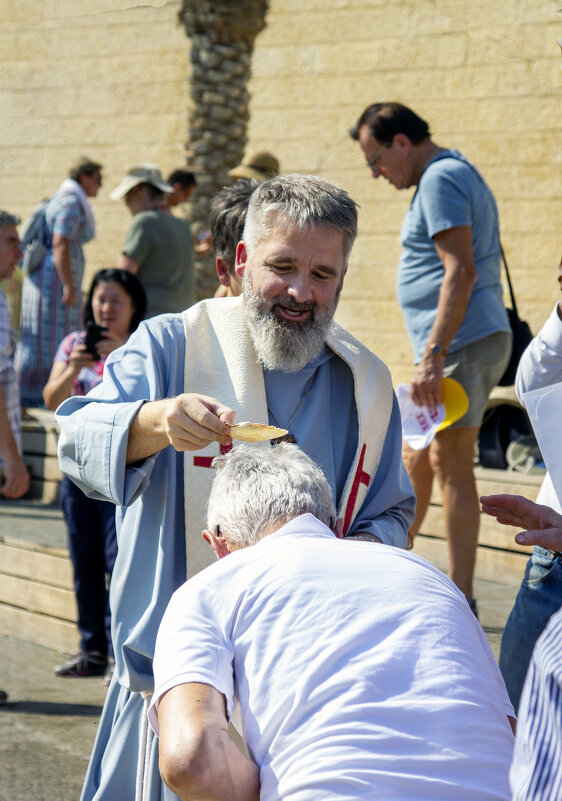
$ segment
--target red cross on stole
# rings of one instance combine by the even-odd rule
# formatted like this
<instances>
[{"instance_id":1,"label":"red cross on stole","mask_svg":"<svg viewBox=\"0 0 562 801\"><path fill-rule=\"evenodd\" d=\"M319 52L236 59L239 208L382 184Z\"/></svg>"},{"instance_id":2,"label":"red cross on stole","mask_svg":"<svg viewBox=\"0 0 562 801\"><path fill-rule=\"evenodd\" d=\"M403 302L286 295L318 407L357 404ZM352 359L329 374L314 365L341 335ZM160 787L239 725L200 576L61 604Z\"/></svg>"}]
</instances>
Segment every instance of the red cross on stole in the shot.
<instances>
[{"instance_id":1,"label":"red cross on stole","mask_svg":"<svg viewBox=\"0 0 562 801\"><path fill-rule=\"evenodd\" d=\"M197 456L193 456L193 462L194 466L205 467L210 468L215 457L211 456L209 457ZM226 445L220 445L220 455L223 455L227 453L232 449L232 445L224 446Z\"/></svg>"},{"instance_id":2,"label":"red cross on stole","mask_svg":"<svg viewBox=\"0 0 562 801\"><path fill-rule=\"evenodd\" d=\"M345 536L349 530L354 510L358 495L360 484L364 484L368 486L370 482L370 475L363 470L364 458L367 444L363 444L359 461L352 485L345 511L344 517L343 534Z\"/></svg>"},{"instance_id":3,"label":"red cross on stole","mask_svg":"<svg viewBox=\"0 0 562 801\"><path fill-rule=\"evenodd\" d=\"M364 458L367 444L363 444L359 461L352 485L345 511L344 518L343 534L346 535L349 530L358 495L360 484L369 485L370 481L370 475L363 470ZM193 462L194 466L210 468L215 457L201 456L193 456ZM220 445L220 454L222 455L229 452L233 446Z\"/></svg>"}]
</instances>

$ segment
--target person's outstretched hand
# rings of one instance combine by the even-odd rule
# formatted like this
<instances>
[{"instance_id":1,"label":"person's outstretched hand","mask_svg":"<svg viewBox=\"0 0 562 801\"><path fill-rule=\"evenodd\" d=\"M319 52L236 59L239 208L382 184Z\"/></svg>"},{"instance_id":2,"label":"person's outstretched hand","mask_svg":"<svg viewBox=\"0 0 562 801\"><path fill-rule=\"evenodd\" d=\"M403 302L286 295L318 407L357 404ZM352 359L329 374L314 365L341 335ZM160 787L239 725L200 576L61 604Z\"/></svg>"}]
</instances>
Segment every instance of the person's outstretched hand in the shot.
<instances>
[{"instance_id":1,"label":"person's outstretched hand","mask_svg":"<svg viewBox=\"0 0 562 801\"><path fill-rule=\"evenodd\" d=\"M515 535L515 540L518 544L527 545L539 545L550 550L562 551L562 516L547 506L538 504L519 495L498 494L479 498L485 513L495 517L499 523L520 527L526 530Z\"/></svg>"}]
</instances>

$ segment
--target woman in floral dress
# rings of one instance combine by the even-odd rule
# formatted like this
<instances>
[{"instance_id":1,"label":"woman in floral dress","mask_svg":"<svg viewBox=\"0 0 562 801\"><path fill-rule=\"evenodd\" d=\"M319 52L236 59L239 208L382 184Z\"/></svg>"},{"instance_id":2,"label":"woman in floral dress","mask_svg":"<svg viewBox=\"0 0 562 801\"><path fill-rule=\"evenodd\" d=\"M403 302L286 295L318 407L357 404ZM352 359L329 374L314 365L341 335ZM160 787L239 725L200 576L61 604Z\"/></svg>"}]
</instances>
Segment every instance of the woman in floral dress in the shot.
<instances>
[{"instance_id":1,"label":"woman in floral dress","mask_svg":"<svg viewBox=\"0 0 562 801\"><path fill-rule=\"evenodd\" d=\"M95 221L87 198L96 196L101 185L101 165L83 157L70 171L69 175L49 202L46 211L46 230L49 248L38 269L25 276L22 291L19 339L15 359L15 366L21 389L22 407L37 407L43 405L42 390L48 380L54 356L61 341L66 335L80 327L83 307L81 287L84 270L83 244L95 237Z\"/></svg>"}]
</instances>

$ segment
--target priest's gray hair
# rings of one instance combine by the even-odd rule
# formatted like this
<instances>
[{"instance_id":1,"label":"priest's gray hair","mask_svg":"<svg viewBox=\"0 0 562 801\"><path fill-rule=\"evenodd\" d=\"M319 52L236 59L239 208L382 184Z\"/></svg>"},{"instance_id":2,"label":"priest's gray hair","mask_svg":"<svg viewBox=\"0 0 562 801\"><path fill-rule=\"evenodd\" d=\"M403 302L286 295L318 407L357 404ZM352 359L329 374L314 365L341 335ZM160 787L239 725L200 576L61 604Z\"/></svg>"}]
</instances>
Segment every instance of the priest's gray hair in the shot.
<instances>
[{"instance_id":1,"label":"priest's gray hair","mask_svg":"<svg viewBox=\"0 0 562 801\"><path fill-rule=\"evenodd\" d=\"M296 444L281 443L274 447L250 445L240 445L228 453L215 458L211 466L217 470L212 486L208 502L207 515L208 528L217 533L216 526L220 526L220 532L230 544L240 548L253 545L272 530L305 513L311 513L331 529L335 525L336 515L330 486L322 471Z\"/></svg>"},{"instance_id":2,"label":"priest's gray hair","mask_svg":"<svg viewBox=\"0 0 562 801\"><path fill-rule=\"evenodd\" d=\"M260 184L253 193L248 208L243 238L247 251L251 253L260 240L266 236L273 230L277 217L284 217L294 222L301 231L318 226L333 229L341 233L343 238L343 259L346 266L357 232L357 206L347 192L329 181L316 176L295 174L274 177Z\"/></svg>"}]
</instances>

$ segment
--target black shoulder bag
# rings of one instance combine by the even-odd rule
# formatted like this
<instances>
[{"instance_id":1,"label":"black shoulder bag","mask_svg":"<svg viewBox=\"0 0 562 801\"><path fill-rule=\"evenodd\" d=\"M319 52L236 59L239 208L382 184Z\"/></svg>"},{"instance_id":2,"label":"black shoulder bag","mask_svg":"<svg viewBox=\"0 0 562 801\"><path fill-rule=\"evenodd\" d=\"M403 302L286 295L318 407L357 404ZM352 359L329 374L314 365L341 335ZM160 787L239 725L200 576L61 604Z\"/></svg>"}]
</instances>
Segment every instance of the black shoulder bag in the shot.
<instances>
[{"instance_id":1,"label":"black shoulder bag","mask_svg":"<svg viewBox=\"0 0 562 801\"><path fill-rule=\"evenodd\" d=\"M478 442L479 460L482 467L504 469L508 468L507 450L510 444L532 436L532 430L525 410L509 403L503 403L487 410L479 431ZM512 307L506 308L513 336L512 352L508 366L499 382L499 386L510 386L514 384L517 368L522 354L532 339L532 334L527 323L519 318L517 307L503 248L500 243L501 255L505 269Z\"/></svg>"},{"instance_id":2,"label":"black shoulder bag","mask_svg":"<svg viewBox=\"0 0 562 801\"><path fill-rule=\"evenodd\" d=\"M517 369L521 356L533 338L530 328L526 321L520 319L518 313L513 289L503 248L500 243L500 249L506 275L511 301L512 307L506 309L512 331L513 337L511 358L505 371L498 383L501 386L510 386L514 384Z\"/></svg>"}]
</instances>

